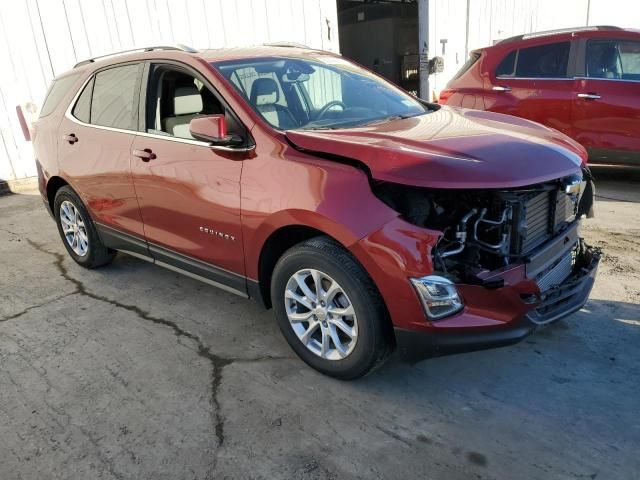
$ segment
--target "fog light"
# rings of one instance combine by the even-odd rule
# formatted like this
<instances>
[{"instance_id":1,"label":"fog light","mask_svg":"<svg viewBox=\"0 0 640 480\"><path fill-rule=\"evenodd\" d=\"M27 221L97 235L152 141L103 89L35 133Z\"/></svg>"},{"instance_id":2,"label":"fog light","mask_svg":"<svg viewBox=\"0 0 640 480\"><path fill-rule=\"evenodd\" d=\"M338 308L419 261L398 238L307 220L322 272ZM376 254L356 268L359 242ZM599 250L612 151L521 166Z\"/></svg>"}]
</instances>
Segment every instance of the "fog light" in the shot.
<instances>
[{"instance_id":1,"label":"fog light","mask_svg":"<svg viewBox=\"0 0 640 480\"><path fill-rule=\"evenodd\" d=\"M414 279L410 279L417 291L423 306L428 317L435 320L451 315L459 311L463 308L463 303L453 282L443 277L432 275Z\"/></svg>"}]
</instances>

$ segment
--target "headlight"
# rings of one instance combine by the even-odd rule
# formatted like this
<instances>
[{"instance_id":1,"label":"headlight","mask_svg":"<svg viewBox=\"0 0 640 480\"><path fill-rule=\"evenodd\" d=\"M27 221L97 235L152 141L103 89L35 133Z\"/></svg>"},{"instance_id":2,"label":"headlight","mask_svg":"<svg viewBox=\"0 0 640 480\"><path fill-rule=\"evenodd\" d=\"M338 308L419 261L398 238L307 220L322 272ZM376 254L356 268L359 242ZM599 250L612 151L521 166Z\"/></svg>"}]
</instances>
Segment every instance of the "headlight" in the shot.
<instances>
[{"instance_id":1,"label":"headlight","mask_svg":"<svg viewBox=\"0 0 640 480\"><path fill-rule=\"evenodd\" d=\"M423 306L428 317L435 320L451 315L459 311L463 308L463 303L453 282L443 277L432 275L419 278L410 279L417 291Z\"/></svg>"}]
</instances>

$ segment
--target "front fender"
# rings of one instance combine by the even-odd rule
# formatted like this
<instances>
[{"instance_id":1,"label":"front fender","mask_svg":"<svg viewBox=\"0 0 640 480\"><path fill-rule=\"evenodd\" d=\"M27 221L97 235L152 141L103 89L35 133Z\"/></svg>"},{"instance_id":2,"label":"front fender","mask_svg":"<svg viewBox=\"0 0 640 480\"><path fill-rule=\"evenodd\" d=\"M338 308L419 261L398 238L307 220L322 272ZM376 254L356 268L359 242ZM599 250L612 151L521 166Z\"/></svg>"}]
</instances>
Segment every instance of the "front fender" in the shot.
<instances>
[{"instance_id":1,"label":"front fender","mask_svg":"<svg viewBox=\"0 0 640 480\"><path fill-rule=\"evenodd\" d=\"M410 277L419 277L433 273L432 257L431 252L441 235L438 231L425 229L411 224L399 218L394 218L381 228L361 239L349 248L352 253L366 269L376 284L385 302L393 323L395 327L410 328L418 322L424 326L425 316L416 293L409 280Z\"/></svg>"}]
</instances>

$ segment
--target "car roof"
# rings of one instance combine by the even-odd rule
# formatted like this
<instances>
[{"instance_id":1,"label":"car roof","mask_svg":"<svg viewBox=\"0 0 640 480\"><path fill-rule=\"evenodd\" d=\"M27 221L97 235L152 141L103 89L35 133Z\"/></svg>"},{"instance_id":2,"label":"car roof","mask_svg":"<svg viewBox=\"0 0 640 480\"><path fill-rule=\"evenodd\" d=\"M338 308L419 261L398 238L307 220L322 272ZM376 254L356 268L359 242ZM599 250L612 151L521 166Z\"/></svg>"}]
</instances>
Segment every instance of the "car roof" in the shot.
<instances>
[{"instance_id":1,"label":"car roof","mask_svg":"<svg viewBox=\"0 0 640 480\"><path fill-rule=\"evenodd\" d=\"M611 34L619 35L625 37L630 37L640 36L640 30L623 28L615 26L602 26L575 27L535 32L513 36L499 41L493 45L473 50L479 52L484 50L491 51L499 51L505 48L512 48L520 43L527 44L536 44L568 40L576 38L586 38L607 36Z\"/></svg>"},{"instance_id":2,"label":"car roof","mask_svg":"<svg viewBox=\"0 0 640 480\"><path fill-rule=\"evenodd\" d=\"M305 58L323 56L329 56L340 57L340 55L326 51L314 49L295 43L280 42L272 44L267 44L256 46L197 50L183 45L169 46L154 46L116 52L83 60L77 63L73 69L60 75L59 77L65 76L80 67L91 65L99 66L136 60L157 59L161 56L171 59L178 59L185 54L209 62L215 62L256 58L278 57Z\"/></svg>"},{"instance_id":3,"label":"car roof","mask_svg":"<svg viewBox=\"0 0 640 480\"><path fill-rule=\"evenodd\" d=\"M204 50L200 52L200 56L208 62L218 62L230 60L236 60L265 57L280 57L284 56L294 58L303 58L316 57L319 55L340 56L334 53L326 51L313 49L295 44L289 45L266 45L247 47L225 48Z\"/></svg>"},{"instance_id":4,"label":"car roof","mask_svg":"<svg viewBox=\"0 0 640 480\"><path fill-rule=\"evenodd\" d=\"M548 36L554 36L561 35L572 36L577 33L583 32L606 31L624 31L624 28L613 26L585 26L581 27L577 27L558 29L535 32L513 36L500 41L498 44L502 44Z\"/></svg>"}]
</instances>

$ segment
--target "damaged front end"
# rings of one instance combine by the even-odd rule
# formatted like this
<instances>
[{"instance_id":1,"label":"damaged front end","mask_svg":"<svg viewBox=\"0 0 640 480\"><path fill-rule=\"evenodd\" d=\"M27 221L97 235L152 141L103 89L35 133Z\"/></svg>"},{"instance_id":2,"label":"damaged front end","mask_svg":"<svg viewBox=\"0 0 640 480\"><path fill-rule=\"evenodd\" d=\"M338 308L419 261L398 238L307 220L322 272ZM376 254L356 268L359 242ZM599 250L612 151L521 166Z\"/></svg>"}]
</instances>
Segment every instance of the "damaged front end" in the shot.
<instances>
[{"instance_id":1,"label":"damaged front end","mask_svg":"<svg viewBox=\"0 0 640 480\"><path fill-rule=\"evenodd\" d=\"M585 215L592 216L593 188L590 172L586 168L580 173L552 181L520 188L475 190L435 189L412 187L380 181L373 185L374 194L413 225L441 232L441 236L431 252L434 271L432 276L443 292L447 284L462 286L478 286L490 290L497 290L507 286L519 286L519 297L528 312L526 316L534 324L548 323L579 309L586 301L590 292L600 256L599 251L586 245L578 234L579 219ZM419 291L427 317L436 322L447 315L434 316L424 298L430 293ZM446 310L452 315L461 311L465 298L455 300L459 308ZM415 287L427 289L426 282Z\"/></svg>"}]
</instances>

